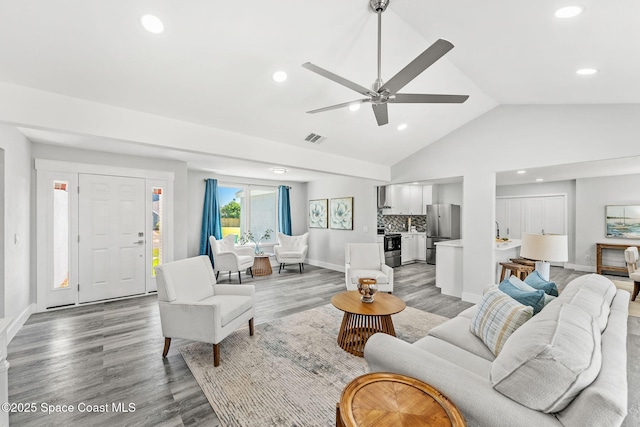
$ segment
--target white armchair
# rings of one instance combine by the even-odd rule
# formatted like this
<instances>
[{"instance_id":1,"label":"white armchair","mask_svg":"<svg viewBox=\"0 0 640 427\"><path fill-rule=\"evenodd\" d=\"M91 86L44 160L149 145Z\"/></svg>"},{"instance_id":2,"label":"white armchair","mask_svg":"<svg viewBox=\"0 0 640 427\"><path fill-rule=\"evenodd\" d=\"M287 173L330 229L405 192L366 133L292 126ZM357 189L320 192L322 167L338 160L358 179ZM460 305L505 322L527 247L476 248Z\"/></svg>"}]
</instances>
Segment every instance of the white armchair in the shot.
<instances>
[{"instance_id":1,"label":"white armchair","mask_svg":"<svg viewBox=\"0 0 640 427\"><path fill-rule=\"evenodd\" d=\"M376 279L378 291L393 293L394 272L392 268L385 264L384 252L382 243L347 243L345 249L345 278L347 290L357 290L358 280L361 278L371 278Z\"/></svg>"},{"instance_id":2,"label":"white armchair","mask_svg":"<svg viewBox=\"0 0 640 427\"><path fill-rule=\"evenodd\" d=\"M252 268L254 261L254 249L247 246L235 246L236 235L231 234L218 241L214 236L209 236L210 244L213 256L213 268L216 274L216 280L220 271L225 271L229 272L229 280L231 280L231 272L238 272L239 283L241 284L241 271L249 269L250 274L253 279L253 273Z\"/></svg>"},{"instance_id":3,"label":"white armchair","mask_svg":"<svg viewBox=\"0 0 640 427\"><path fill-rule=\"evenodd\" d=\"M158 287L158 298L162 332L165 339L163 358L168 354L172 337L213 344L214 367L220 364L220 350L219 343L226 337L248 321L250 335L254 336L254 295L255 289L253 285L218 285L209 259L206 255L162 264L155 268Z\"/></svg>"},{"instance_id":4,"label":"white armchair","mask_svg":"<svg viewBox=\"0 0 640 427\"><path fill-rule=\"evenodd\" d=\"M635 247L628 247L625 251L625 259L628 270L629 278L634 281L634 288L633 292L631 296L631 301L635 301L636 298L640 290L640 271L638 268L638 262L640 259L639 255L638 248L634 246Z\"/></svg>"},{"instance_id":5,"label":"white armchair","mask_svg":"<svg viewBox=\"0 0 640 427\"><path fill-rule=\"evenodd\" d=\"M286 265L287 264L299 264L300 273L302 273L304 269L304 263L308 250L308 238L309 232L299 236L289 236L279 232L277 235L278 244L274 246L275 257L279 264L279 274Z\"/></svg>"}]
</instances>

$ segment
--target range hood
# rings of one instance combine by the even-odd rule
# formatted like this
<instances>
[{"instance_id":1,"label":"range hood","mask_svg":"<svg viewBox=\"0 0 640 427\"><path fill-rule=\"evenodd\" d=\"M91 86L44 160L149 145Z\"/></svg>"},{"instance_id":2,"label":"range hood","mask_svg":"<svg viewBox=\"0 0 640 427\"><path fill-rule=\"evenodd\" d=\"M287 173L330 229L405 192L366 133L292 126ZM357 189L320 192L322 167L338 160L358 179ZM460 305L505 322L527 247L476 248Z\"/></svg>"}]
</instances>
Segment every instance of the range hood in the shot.
<instances>
[{"instance_id":1,"label":"range hood","mask_svg":"<svg viewBox=\"0 0 640 427\"><path fill-rule=\"evenodd\" d=\"M386 186L378 186L377 189L377 208L380 209L391 208L391 207L387 201L387 195Z\"/></svg>"}]
</instances>

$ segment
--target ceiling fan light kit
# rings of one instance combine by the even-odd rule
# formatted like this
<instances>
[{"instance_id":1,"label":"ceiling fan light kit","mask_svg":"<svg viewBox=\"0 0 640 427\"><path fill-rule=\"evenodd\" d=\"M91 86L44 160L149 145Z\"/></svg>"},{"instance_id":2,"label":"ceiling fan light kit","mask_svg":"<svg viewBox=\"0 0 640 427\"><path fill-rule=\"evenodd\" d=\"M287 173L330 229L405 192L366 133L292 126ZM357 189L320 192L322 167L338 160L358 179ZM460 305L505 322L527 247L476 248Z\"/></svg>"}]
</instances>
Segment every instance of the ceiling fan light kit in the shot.
<instances>
[{"instance_id":1,"label":"ceiling fan light kit","mask_svg":"<svg viewBox=\"0 0 640 427\"><path fill-rule=\"evenodd\" d=\"M381 15L386 9L390 0L369 0L370 8L378 15L378 31L377 78L370 89L348 80L329 71L308 62L301 66L307 69L359 93L367 98L334 105L309 111L307 113L313 114L363 103L371 103L379 127L388 124L388 103L463 103L468 99L468 95L415 94L397 93L401 89L438 60L454 47L452 43L443 39L439 39L416 58L385 83L381 77Z\"/></svg>"}]
</instances>

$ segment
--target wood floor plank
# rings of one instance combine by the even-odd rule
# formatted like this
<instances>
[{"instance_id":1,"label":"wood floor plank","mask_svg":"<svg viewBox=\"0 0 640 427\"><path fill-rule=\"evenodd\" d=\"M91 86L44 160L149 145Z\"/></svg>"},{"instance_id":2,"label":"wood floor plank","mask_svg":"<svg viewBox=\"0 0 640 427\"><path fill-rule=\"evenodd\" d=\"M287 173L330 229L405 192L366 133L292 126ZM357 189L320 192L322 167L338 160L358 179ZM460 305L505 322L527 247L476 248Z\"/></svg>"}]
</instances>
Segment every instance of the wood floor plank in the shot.
<instances>
[{"instance_id":1,"label":"wood floor plank","mask_svg":"<svg viewBox=\"0 0 640 427\"><path fill-rule=\"evenodd\" d=\"M188 340L174 339L166 360L161 357L164 341L162 336L156 295L147 296L32 315L8 347L10 402L30 402L54 404L110 404L114 402L135 403L135 413L72 413L47 415L40 412L10 414L10 424L24 426L65 425L215 426L219 426L219 421L179 352L179 347L188 344ZM328 304L332 296L345 289L344 273L307 265L303 274L292 267L278 275L277 268L272 275L253 278L243 275L243 283L256 285L256 325L295 313ZM452 318L471 305L457 298L441 295L435 284L435 267L420 263L395 268L395 295L405 300L408 306ZM553 268L552 275L560 287L584 273ZM630 317L629 326L630 346L640 350L640 320ZM630 363L630 389L640 390L640 367ZM630 406L639 400L630 392ZM226 275L221 275L219 283L229 283ZM230 283L238 283L235 275Z\"/></svg>"}]
</instances>

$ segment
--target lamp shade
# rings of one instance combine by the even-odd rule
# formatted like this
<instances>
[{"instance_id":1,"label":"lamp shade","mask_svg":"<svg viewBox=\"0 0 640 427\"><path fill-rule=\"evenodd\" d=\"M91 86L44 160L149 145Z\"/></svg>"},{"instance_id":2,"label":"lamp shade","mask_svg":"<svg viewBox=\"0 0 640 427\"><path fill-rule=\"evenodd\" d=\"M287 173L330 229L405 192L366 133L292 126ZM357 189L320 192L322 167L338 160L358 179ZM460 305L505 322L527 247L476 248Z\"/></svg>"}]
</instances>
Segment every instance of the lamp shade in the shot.
<instances>
[{"instance_id":1,"label":"lamp shade","mask_svg":"<svg viewBox=\"0 0 640 427\"><path fill-rule=\"evenodd\" d=\"M568 240L566 235L546 234L533 234L523 233L520 254L521 257L539 261L558 262L563 262L568 261Z\"/></svg>"}]
</instances>

